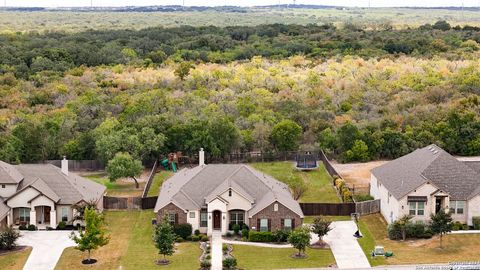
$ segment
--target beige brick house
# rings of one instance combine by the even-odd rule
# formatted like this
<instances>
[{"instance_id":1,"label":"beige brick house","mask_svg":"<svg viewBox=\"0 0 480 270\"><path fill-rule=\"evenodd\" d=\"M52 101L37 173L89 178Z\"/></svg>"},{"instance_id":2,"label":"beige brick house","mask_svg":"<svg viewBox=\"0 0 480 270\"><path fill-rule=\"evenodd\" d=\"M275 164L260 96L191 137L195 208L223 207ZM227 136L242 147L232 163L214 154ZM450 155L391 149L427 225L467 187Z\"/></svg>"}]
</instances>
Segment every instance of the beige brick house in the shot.
<instances>
[{"instance_id":1,"label":"beige brick house","mask_svg":"<svg viewBox=\"0 0 480 270\"><path fill-rule=\"evenodd\" d=\"M276 180L269 176L255 170L248 165L240 164L215 164L207 165L203 164L203 151L200 151L200 163L198 167L182 169L163 183L154 211L159 219L167 217L172 224L190 223L194 230L198 230L209 235L216 229L224 234L231 230L234 224L247 224L252 230L265 231L274 231L280 229L292 229L303 224L303 213L298 202L294 200L287 185Z\"/></svg>"},{"instance_id":2,"label":"beige brick house","mask_svg":"<svg viewBox=\"0 0 480 270\"><path fill-rule=\"evenodd\" d=\"M435 213L442 209L451 212L454 220L465 224L472 225L472 218L480 215L480 166L475 162L463 162L454 157L436 145L430 145L387 163L372 170L371 175L370 192L373 197L381 200L381 213L389 224L404 215L410 214L414 221L430 221L430 215Z\"/></svg>"}]
</instances>

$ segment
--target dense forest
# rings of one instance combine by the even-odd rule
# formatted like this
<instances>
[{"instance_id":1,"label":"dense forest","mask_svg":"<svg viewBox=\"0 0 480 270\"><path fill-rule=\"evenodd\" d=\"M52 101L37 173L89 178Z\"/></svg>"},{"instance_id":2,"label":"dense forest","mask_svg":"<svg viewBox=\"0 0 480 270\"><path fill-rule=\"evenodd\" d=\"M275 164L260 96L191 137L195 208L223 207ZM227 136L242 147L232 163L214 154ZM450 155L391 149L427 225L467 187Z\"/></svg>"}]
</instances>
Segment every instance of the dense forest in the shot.
<instances>
[{"instance_id":1,"label":"dense forest","mask_svg":"<svg viewBox=\"0 0 480 270\"><path fill-rule=\"evenodd\" d=\"M232 152L251 151L271 152L321 148L343 161L363 161L382 158L394 158L433 142L456 155L480 155L480 29L472 26L450 26L445 20L415 28L395 30L387 24L368 30L353 24L347 24L341 28L331 25L261 25L257 26L150 28L140 30L90 31L74 33L57 32L37 33L4 33L0 37L0 160L12 162L35 162L67 155L71 159L97 159L108 161L118 152L128 152L137 159L148 161L171 151L182 151L191 155L203 146L211 156L220 157Z\"/></svg>"}]
</instances>

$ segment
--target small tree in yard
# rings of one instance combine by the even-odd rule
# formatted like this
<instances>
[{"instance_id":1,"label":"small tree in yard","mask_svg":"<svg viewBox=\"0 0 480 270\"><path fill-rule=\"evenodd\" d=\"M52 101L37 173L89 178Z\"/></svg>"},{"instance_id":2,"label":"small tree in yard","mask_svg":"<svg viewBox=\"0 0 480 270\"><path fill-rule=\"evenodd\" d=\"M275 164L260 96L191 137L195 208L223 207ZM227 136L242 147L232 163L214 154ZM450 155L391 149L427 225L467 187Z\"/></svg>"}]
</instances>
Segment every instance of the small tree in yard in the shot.
<instances>
[{"instance_id":1,"label":"small tree in yard","mask_svg":"<svg viewBox=\"0 0 480 270\"><path fill-rule=\"evenodd\" d=\"M113 159L109 161L106 169L108 173L110 181L114 182L118 179L124 177L128 177L132 178L135 182L136 188L139 188L139 184L136 177L140 175L143 169L143 167L140 161L134 159L129 153L123 153L119 152L121 153L117 153Z\"/></svg>"},{"instance_id":2,"label":"small tree in yard","mask_svg":"<svg viewBox=\"0 0 480 270\"><path fill-rule=\"evenodd\" d=\"M79 236L72 232L71 238L77 245L75 248L83 252L88 251L88 258L84 262L87 264L93 263L96 261L91 259L91 251L108 244L109 240L109 236L106 235L106 230L104 224L103 216L91 208L86 208L84 213L85 223L85 230L79 230Z\"/></svg>"},{"instance_id":3,"label":"small tree in yard","mask_svg":"<svg viewBox=\"0 0 480 270\"><path fill-rule=\"evenodd\" d=\"M159 250L159 254L163 255L163 259L158 261L160 262L158 263L165 264L169 263L165 256L171 256L174 252L174 245L176 237L173 228L170 224L166 217L162 223L158 224L155 228L153 239L155 243L156 248Z\"/></svg>"},{"instance_id":4,"label":"small tree in yard","mask_svg":"<svg viewBox=\"0 0 480 270\"><path fill-rule=\"evenodd\" d=\"M431 229L433 233L441 235L440 236L440 248L443 248L442 243L442 239L443 235L451 231L453 227L453 220L450 212L445 212L442 208L440 211L435 214L431 214Z\"/></svg>"},{"instance_id":5,"label":"small tree in yard","mask_svg":"<svg viewBox=\"0 0 480 270\"><path fill-rule=\"evenodd\" d=\"M322 244L323 242L322 238L331 230L330 224L333 222L320 216L316 218L315 218L313 223L311 229L312 232L318 235L319 239L318 244Z\"/></svg>"},{"instance_id":6,"label":"small tree in yard","mask_svg":"<svg viewBox=\"0 0 480 270\"><path fill-rule=\"evenodd\" d=\"M406 239L407 231L407 227L411 222L412 216L408 215L404 215L396 221L397 224L400 229L402 237L402 240L405 241Z\"/></svg>"},{"instance_id":7,"label":"small tree in yard","mask_svg":"<svg viewBox=\"0 0 480 270\"><path fill-rule=\"evenodd\" d=\"M11 250L16 247L16 242L17 240L20 236L19 232L12 228L13 227L9 227L4 231L0 232L0 250Z\"/></svg>"},{"instance_id":8,"label":"small tree in yard","mask_svg":"<svg viewBox=\"0 0 480 270\"><path fill-rule=\"evenodd\" d=\"M310 244L311 235L310 234L310 230L307 226L303 226L299 228L298 228L291 232L290 236L288 237L288 241L292 246L298 250L298 254L296 254L296 257L300 258L305 256L305 251L306 247Z\"/></svg>"}]
</instances>

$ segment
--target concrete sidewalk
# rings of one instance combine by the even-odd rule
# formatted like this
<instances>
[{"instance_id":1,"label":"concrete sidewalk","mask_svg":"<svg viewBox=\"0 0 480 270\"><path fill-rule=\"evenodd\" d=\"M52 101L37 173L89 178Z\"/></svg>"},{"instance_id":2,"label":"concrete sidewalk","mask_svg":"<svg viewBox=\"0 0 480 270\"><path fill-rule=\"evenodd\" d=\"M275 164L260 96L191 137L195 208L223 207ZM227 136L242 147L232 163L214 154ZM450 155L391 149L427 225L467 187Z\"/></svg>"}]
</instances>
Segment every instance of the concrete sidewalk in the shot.
<instances>
[{"instance_id":1,"label":"concrete sidewalk","mask_svg":"<svg viewBox=\"0 0 480 270\"><path fill-rule=\"evenodd\" d=\"M69 237L71 232L69 231L21 231L21 236L18 240L18 245L32 246L32 251L27 260L23 270L53 270L55 267L64 249L76 245Z\"/></svg>"},{"instance_id":2,"label":"concrete sidewalk","mask_svg":"<svg viewBox=\"0 0 480 270\"><path fill-rule=\"evenodd\" d=\"M368 260L353 234L355 233L357 229L356 224L352 221L337 221L331 223L332 230L323 239L329 244L336 261L338 268L345 269L354 269L371 268Z\"/></svg>"},{"instance_id":3,"label":"concrete sidewalk","mask_svg":"<svg viewBox=\"0 0 480 270\"><path fill-rule=\"evenodd\" d=\"M215 231L212 233L211 240L211 270L222 270L223 266L223 259L222 240L222 236L220 231Z\"/></svg>"}]
</instances>

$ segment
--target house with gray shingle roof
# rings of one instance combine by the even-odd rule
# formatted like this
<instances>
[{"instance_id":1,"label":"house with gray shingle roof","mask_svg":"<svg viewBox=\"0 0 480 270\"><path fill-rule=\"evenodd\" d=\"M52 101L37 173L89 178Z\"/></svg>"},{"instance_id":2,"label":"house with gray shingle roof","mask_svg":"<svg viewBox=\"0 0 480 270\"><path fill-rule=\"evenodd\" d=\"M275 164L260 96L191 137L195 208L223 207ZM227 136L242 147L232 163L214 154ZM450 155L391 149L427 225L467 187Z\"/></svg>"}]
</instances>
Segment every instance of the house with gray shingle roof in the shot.
<instances>
[{"instance_id":1,"label":"house with gray shingle roof","mask_svg":"<svg viewBox=\"0 0 480 270\"><path fill-rule=\"evenodd\" d=\"M82 203L95 203L99 209L103 209L103 197L106 190L105 186L101 185L72 173L68 173L68 162L65 158L62 162L62 169L50 164L27 164L13 165L0 161L0 226L13 226L33 224L40 228L50 227L54 228L62 221L68 224L72 224L76 213L73 206Z\"/></svg>"},{"instance_id":2,"label":"house with gray shingle roof","mask_svg":"<svg viewBox=\"0 0 480 270\"><path fill-rule=\"evenodd\" d=\"M264 231L274 231L280 229L292 229L302 224L304 216L299 204L292 196L287 185L244 164L213 164L207 165L203 163L203 150L200 151L200 165L193 168L185 168L181 170L162 184L161 190L154 210L159 220L167 217L172 224L190 223L195 231L197 228L200 232L210 234L216 229L224 234L233 229L233 225L237 224L241 227L245 224L253 230Z\"/></svg>"},{"instance_id":3,"label":"house with gray shingle roof","mask_svg":"<svg viewBox=\"0 0 480 270\"><path fill-rule=\"evenodd\" d=\"M465 224L472 225L472 217L480 215L480 174L475 165L461 161L451 155L436 145L429 145L371 170L370 192L373 197L381 200L381 212L389 224L405 214L413 215L413 220L426 221L430 219L430 215L435 213L442 209L451 212L454 220Z\"/></svg>"}]
</instances>

